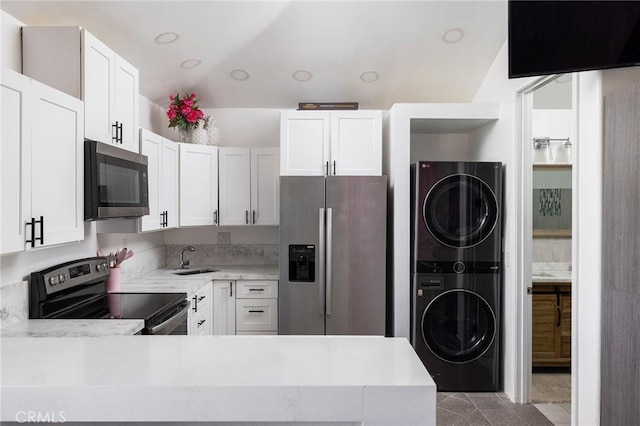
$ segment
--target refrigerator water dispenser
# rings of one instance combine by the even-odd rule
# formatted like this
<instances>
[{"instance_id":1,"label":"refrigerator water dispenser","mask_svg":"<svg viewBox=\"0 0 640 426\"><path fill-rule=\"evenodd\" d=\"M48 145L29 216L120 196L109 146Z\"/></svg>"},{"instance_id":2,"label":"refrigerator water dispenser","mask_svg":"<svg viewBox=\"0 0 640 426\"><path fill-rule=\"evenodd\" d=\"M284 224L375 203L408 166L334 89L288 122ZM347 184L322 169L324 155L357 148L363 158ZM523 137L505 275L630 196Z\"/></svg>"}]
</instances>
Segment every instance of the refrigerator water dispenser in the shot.
<instances>
[{"instance_id":1,"label":"refrigerator water dispenser","mask_svg":"<svg viewBox=\"0 0 640 426\"><path fill-rule=\"evenodd\" d=\"M315 256L316 250L315 245L289 245L289 282L315 282Z\"/></svg>"}]
</instances>

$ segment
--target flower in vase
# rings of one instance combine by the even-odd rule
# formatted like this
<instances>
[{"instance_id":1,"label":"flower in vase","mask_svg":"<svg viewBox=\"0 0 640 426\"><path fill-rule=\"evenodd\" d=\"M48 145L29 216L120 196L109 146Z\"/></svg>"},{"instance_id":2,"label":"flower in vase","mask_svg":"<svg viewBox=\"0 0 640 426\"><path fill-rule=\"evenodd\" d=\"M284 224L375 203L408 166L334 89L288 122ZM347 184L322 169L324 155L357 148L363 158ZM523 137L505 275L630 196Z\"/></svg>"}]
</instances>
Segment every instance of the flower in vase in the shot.
<instances>
[{"instance_id":1,"label":"flower in vase","mask_svg":"<svg viewBox=\"0 0 640 426\"><path fill-rule=\"evenodd\" d=\"M194 93L189 94L185 93L182 99L179 94L169 96L171 102L167 112L167 116L169 119L169 127L173 128L176 127L182 131L189 131L198 127L201 121L204 121L205 115L199 108L198 101Z\"/></svg>"}]
</instances>

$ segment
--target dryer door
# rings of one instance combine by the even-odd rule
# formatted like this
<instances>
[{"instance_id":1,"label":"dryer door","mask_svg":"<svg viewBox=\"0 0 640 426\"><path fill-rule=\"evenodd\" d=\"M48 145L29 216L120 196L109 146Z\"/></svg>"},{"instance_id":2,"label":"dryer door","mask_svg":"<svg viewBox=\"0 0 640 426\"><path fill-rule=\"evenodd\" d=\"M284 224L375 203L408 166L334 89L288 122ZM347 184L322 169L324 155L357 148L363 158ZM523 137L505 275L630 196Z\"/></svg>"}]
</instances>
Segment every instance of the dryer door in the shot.
<instances>
[{"instance_id":1,"label":"dryer door","mask_svg":"<svg viewBox=\"0 0 640 426\"><path fill-rule=\"evenodd\" d=\"M482 356L489 348L494 341L497 328L496 323L496 318L493 311L485 299L471 291L459 289L444 292L432 300L423 313L421 324L422 336L426 345L434 355L445 361L455 363L463 363L472 361Z\"/></svg>"},{"instance_id":2,"label":"dryer door","mask_svg":"<svg viewBox=\"0 0 640 426\"><path fill-rule=\"evenodd\" d=\"M455 248L463 248L475 246L487 238L493 231L499 219L498 210L498 205L495 194L485 182L474 176L463 174L458 174L444 177L434 185L426 195L423 206L423 219L427 228L434 238L444 245Z\"/></svg>"}]
</instances>

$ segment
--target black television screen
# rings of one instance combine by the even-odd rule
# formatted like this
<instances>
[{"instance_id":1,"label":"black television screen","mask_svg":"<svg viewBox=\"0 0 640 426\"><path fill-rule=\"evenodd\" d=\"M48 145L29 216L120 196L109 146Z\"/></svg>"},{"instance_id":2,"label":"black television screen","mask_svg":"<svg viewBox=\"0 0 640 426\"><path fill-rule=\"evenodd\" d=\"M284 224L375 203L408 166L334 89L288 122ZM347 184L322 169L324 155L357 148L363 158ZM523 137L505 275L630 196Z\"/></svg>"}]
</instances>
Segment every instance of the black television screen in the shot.
<instances>
[{"instance_id":1,"label":"black television screen","mask_svg":"<svg viewBox=\"0 0 640 426\"><path fill-rule=\"evenodd\" d=\"M511 78L640 65L640 1L542 1L508 0L508 25L509 77Z\"/></svg>"}]
</instances>

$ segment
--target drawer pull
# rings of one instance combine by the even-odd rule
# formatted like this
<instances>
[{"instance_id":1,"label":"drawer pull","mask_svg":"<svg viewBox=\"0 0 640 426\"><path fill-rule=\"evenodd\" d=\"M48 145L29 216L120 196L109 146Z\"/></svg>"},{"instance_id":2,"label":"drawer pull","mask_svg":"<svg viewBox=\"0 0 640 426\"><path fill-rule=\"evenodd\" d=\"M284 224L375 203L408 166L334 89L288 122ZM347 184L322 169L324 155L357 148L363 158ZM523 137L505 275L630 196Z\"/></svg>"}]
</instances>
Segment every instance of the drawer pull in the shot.
<instances>
[{"instance_id":1,"label":"drawer pull","mask_svg":"<svg viewBox=\"0 0 640 426\"><path fill-rule=\"evenodd\" d=\"M250 310L247 312L252 313L264 313L264 310Z\"/></svg>"},{"instance_id":2,"label":"drawer pull","mask_svg":"<svg viewBox=\"0 0 640 426\"><path fill-rule=\"evenodd\" d=\"M203 300L203 298L204 300L206 296L200 296L198 299L199 302Z\"/></svg>"},{"instance_id":3,"label":"drawer pull","mask_svg":"<svg viewBox=\"0 0 640 426\"><path fill-rule=\"evenodd\" d=\"M262 288L250 288L249 291L252 292L262 292L265 290Z\"/></svg>"},{"instance_id":4,"label":"drawer pull","mask_svg":"<svg viewBox=\"0 0 640 426\"><path fill-rule=\"evenodd\" d=\"M199 327L203 325L206 321L204 318L203 320L199 321L197 325Z\"/></svg>"}]
</instances>

